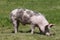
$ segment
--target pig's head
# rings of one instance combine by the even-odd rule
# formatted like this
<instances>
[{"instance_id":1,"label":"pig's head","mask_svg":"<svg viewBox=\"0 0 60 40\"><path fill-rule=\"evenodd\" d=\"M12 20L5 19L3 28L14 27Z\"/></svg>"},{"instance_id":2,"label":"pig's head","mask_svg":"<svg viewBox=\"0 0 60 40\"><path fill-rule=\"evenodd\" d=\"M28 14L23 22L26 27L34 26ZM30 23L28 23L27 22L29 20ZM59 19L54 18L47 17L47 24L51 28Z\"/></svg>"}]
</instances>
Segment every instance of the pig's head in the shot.
<instances>
[{"instance_id":1,"label":"pig's head","mask_svg":"<svg viewBox=\"0 0 60 40\"><path fill-rule=\"evenodd\" d=\"M54 24L48 24L47 26L46 24L45 30L45 34L49 36L51 35L50 31L48 30L54 26Z\"/></svg>"}]
</instances>

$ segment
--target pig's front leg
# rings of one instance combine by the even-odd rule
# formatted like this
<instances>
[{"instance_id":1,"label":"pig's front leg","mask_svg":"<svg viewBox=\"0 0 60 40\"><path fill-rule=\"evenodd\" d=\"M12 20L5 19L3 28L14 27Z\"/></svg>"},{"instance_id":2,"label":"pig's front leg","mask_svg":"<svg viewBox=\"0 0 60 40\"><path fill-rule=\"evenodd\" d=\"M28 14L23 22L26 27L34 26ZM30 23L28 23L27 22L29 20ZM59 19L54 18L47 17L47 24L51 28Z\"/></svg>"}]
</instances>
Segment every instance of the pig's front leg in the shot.
<instances>
[{"instance_id":1,"label":"pig's front leg","mask_svg":"<svg viewBox=\"0 0 60 40\"><path fill-rule=\"evenodd\" d=\"M35 26L34 24L31 24L31 34L35 33L34 32Z\"/></svg>"}]
</instances>

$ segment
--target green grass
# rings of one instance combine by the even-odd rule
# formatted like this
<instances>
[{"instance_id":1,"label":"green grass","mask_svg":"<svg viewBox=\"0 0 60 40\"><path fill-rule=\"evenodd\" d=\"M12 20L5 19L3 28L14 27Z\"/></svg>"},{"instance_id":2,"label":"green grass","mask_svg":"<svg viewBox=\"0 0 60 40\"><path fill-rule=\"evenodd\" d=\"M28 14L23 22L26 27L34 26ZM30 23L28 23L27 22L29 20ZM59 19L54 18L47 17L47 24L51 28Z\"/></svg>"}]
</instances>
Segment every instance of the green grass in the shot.
<instances>
[{"instance_id":1,"label":"green grass","mask_svg":"<svg viewBox=\"0 0 60 40\"><path fill-rule=\"evenodd\" d=\"M60 0L0 0L0 40L60 40ZM11 11L16 8L25 8L30 9L35 11L40 12L44 15L46 16L46 18L49 22L50 23L56 24L55 25L51 30L52 33L55 33L55 35L51 36L49 36L38 34L39 32L38 28L35 29L35 34L32 35L32 34L26 32L30 29L29 25L23 26L24 25L20 25L19 30L20 31L16 34L12 33L13 29L13 27L10 21L10 20L9 16ZM19 32L22 31L24 32Z\"/></svg>"}]
</instances>

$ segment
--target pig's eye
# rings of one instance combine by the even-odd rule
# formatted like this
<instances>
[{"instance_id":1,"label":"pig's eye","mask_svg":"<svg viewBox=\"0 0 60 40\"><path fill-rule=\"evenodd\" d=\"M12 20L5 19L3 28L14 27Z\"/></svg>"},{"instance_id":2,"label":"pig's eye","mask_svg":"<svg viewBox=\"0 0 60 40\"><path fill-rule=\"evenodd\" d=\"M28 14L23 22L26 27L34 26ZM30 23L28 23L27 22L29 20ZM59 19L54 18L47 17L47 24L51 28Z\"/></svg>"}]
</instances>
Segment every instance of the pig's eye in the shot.
<instances>
[{"instance_id":1,"label":"pig's eye","mask_svg":"<svg viewBox=\"0 0 60 40\"><path fill-rule=\"evenodd\" d=\"M45 30L48 29L48 25L46 25L45 28Z\"/></svg>"},{"instance_id":2,"label":"pig's eye","mask_svg":"<svg viewBox=\"0 0 60 40\"><path fill-rule=\"evenodd\" d=\"M48 25L44 26L47 27L48 27Z\"/></svg>"}]
</instances>

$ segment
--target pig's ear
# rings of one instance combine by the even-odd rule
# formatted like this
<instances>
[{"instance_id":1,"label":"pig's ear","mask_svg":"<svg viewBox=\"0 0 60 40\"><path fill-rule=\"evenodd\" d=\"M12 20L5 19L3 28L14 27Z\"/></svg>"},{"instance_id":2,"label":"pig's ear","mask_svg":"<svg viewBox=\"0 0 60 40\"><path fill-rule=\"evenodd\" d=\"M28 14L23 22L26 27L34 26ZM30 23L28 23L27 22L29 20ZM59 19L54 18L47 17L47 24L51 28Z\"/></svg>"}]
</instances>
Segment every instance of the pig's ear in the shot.
<instances>
[{"instance_id":1,"label":"pig's ear","mask_svg":"<svg viewBox=\"0 0 60 40\"><path fill-rule=\"evenodd\" d=\"M51 27L55 25L56 24L49 24L49 27Z\"/></svg>"}]
</instances>

